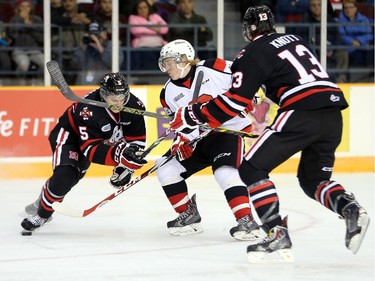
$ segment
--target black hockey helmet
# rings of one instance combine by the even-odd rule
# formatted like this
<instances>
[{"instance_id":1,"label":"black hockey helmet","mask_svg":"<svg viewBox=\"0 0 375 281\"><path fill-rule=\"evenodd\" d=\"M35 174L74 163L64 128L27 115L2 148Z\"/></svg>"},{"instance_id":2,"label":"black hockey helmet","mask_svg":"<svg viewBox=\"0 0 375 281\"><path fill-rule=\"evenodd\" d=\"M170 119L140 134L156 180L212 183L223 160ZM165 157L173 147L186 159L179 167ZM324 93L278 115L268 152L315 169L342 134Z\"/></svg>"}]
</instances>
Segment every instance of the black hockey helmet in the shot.
<instances>
[{"instance_id":1,"label":"black hockey helmet","mask_svg":"<svg viewBox=\"0 0 375 281\"><path fill-rule=\"evenodd\" d=\"M124 76L120 73L107 73L103 78L100 83L100 93L101 97L105 100L105 97L112 95L119 96L124 96L125 100L124 104L126 104L130 97L130 92L128 84Z\"/></svg>"},{"instance_id":2,"label":"black hockey helmet","mask_svg":"<svg viewBox=\"0 0 375 281\"><path fill-rule=\"evenodd\" d=\"M249 7L246 12L244 16L243 21L242 31L244 40L250 43L256 35L273 33L276 32L275 27L275 23L273 14L269 8L265 5L260 6Z\"/></svg>"}]
</instances>

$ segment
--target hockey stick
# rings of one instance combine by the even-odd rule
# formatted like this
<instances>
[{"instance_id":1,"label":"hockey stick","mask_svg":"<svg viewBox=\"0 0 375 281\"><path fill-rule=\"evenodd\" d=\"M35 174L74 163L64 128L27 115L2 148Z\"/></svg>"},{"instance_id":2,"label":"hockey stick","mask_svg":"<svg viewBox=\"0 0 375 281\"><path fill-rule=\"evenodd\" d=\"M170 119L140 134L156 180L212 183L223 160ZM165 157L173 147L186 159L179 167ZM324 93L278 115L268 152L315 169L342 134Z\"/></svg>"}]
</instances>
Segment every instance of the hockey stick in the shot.
<instances>
[{"instance_id":1,"label":"hockey stick","mask_svg":"<svg viewBox=\"0 0 375 281\"><path fill-rule=\"evenodd\" d=\"M169 128L156 140L144 151L143 152L140 157L143 158L147 156L156 146L168 136L171 131L171 129Z\"/></svg>"},{"instance_id":2,"label":"hockey stick","mask_svg":"<svg viewBox=\"0 0 375 281\"><path fill-rule=\"evenodd\" d=\"M86 99L80 97L75 94L70 88L62 74L60 67L56 61L50 61L46 64L49 72L53 80L60 91L68 100L79 102L84 104L88 104L100 107L109 108L107 109L123 111L128 113L147 116L156 118L167 119L171 119L171 117L167 115L163 115L155 113L127 107L124 106L110 105L104 102Z\"/></svg>"},{"instance_id":3,"label":"hockey stick","mask_svg":"<svg viewBox=\"0 0 375 281\"><path fill-rule=\"evenodd\" d=\"M122 111L133 114L140 115L162 119L167 119L171 120L173 118L167 115L158 114L153 112L145 111L133 108L122 106L112 105L106 104L108 103L93 100L85 99L78 96L72 91L62 74L60 67L56 61L50 61L46 64L49 72L53 80L60 91L67 99L72 101L79 102L83 104L88 104L113 110L117 110ZM238 135L243 137L256 138L259 136L245 132L229 129L227 128L219 127L214 129L216 131ZM202 128L206 129L210 129L210 126L203 125Z\"/></svg>"},{"instance_id":4,"label":"hockey stick","mask_svg":"<svg viewBox=\"0 0 375 281\"><path fill-rule=\"evenodd\" d=\"M60 213L68 216L77 217L85 217L92 213L97 209L101 207L134 185L158 169L176 156L172 154L165 158L159 163L155 165L140 175L133 179L127 184L118 189L113 193L108 196L93 206L89 208L84 210L71 208L65 204L63 204L60 202L54 202L51 207L56 211ZM206 131L188 143L192 145L197 142L206 136L210 133L210 131Z\"/></svg>"},{"instance_id":5,"label":"hockey stick","mask_svg":"<svg viewBox=\"0 0 375 281\"><path fill-rule=\"evenodd\" d=\"M197 102L198 101L199 93L203 79L204 73L201 69L201 72L200 70L197 76L196 82L193 94L193 102Z\"/></svg>"}]
</instances>

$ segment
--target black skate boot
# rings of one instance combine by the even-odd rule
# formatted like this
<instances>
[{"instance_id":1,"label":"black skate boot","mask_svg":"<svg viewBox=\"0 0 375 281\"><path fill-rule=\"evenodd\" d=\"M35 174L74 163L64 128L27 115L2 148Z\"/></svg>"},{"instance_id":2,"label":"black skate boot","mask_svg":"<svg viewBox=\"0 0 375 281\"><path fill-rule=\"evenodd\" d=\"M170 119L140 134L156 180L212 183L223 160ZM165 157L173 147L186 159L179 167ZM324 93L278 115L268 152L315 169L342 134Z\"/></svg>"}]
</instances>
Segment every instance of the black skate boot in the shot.
<instances>
[{"instance_id":1,"label":"black skate boot","mask_svg":"<svg viewBox=\"0 0 375 281\"><path fill-rule=\"evenodd\" d=\"M250 214L238 219L238 225L230 229L230 232L231 236L238 240L244 241L255 240L260 238L261 237L259 225L257 223L254 219L252 215Z\"/></svg>"},{"instance_id":2,"label":"black skate boot","mask_svg":"<svg viewBox=\"0 0 375 281\"><path fill-rule=\"evenodd\" d=\"M204 232L200 224L201 218L197 208L196 199L196 195L194 194L191 199L191 203L188 205L188 209L182 213L174 220L167 222L167 226L171 235L182 236Z\"/></svg>"},{"instance_id":3,"label":"black skate boot","mask_svg":"<svg viewBox=\"0 0 375 281\"><path fill-rule=\"evenodd\" d=\"M354 195L350 193L344 193L342 198L348 201L347 205L344 206L342 210L342 214L346 224L345 244L348 249L352 251L353 254L356 254L359 249L369 224L370 220L365 209L361 207L355 199Z\"/></svg>"},{"instance_id":4,"label":"black skate boot","mask_svg":"<svg viewBox=\"0 0 375 281\"><path fill-rule=\"evenodd\" d=\"M33 214L35 215L29 216L29 217L24 219L21 223L21 225L24 229L23 233L30 232L34 231L34 230L39 228L43 226L47 221L47 219L41 217L37 214Z\"/></svg>"},{"instance_id":5,"label":"black skate boot","mask_svg":"<svg viewBox=\"0 0 375 281\"><path fill-rule=\"evenodd\" d=\"M275 226L269 231L268 235L265 239L258 243L247 247L248 259L250 263L276 262L293 262L294 258L291 251L292 245L288 232L287 223L287 217L285 217L281 226Z\"/></svg>"}]
</instances>

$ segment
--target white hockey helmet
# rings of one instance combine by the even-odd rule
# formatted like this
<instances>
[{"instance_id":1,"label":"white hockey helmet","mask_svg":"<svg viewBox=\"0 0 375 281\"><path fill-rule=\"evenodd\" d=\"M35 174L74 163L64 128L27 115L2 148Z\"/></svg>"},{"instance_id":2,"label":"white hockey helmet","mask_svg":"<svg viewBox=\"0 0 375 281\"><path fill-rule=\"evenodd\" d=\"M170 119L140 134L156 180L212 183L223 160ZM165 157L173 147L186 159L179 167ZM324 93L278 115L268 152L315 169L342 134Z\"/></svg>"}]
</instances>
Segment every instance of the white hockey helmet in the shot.
<instances>
[{"instance_id":1,"label":"white hockey helmet","mask_svg":"<svg viewBox=\"0 0 375 281\"><path fill-rule=\"evenodd\" d=\"M185 61L191 61L195 59L195 51L193 47L188 41L182 39L179 39L172 41L167 44L161 49L160 53L159 62L158 60L160 70L164 72L166 71L165 66L163 60L167 58L174 58L177 65Z\"/></svg>"}]
</instances>

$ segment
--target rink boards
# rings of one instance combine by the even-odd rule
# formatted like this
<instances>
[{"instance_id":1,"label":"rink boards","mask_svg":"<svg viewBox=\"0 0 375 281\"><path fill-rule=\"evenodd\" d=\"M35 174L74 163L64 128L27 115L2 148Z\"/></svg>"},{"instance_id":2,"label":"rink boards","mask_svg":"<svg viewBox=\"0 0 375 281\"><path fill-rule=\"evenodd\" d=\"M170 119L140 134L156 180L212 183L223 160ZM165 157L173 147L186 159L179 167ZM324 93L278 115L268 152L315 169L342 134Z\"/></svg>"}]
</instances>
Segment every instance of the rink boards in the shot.
<instances>
[{"instance_id":1,"label":"rink boards","mask_svg":"<svg viewBox=\"0 0 375 281\"><path fill-rule=\"evenodd\" d=\"M55 87L1 87L0 95L0 178L17 178L48 177L51 173L50 149L48 141L48 135L62 113L71 103L64 98ZM343 111L344 127L342 141L337 151L335 168L335 172L374 172L374 84L340 84L350 105L349 109ZM164 114L159 102L159 92L163 86L157 85L149 86L131 86L131 91L143 101L148 111ZM161 135L168 126L167 120L146 117L147 129L147 145L149 145ZM270 103L268 107L263 107L263 112L252 116L255 126L255 130L260 130L270 121L278 108ZM147 158L149 162L148 167L170 147L172 140L172 136L157 146ZM295 173L298 163L299 155L295 156L276 169L275 172L286 173ZM107 176L111 174L112 168L94 164L90 168L87 176ZM95 88L78 86L80 87L72 87L77 94L82 95ZM211 174L211 169L206 169L199 174ZM248 138L248 147L252 140Z\"/></svg>"}]
</instances>

